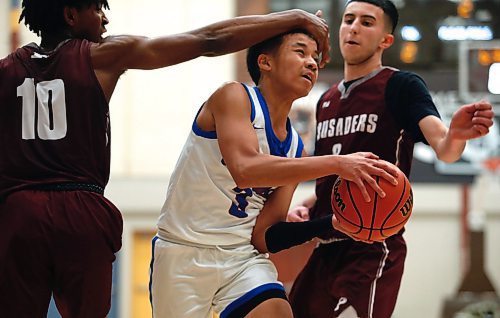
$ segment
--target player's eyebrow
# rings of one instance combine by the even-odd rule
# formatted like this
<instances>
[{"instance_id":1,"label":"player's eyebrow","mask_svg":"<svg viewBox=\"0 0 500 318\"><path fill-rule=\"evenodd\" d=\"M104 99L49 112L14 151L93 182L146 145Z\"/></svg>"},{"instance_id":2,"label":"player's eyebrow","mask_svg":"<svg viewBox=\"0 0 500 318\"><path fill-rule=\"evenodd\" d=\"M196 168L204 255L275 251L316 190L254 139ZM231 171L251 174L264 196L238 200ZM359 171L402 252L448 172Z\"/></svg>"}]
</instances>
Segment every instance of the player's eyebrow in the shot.
<instances>
[{"instance_id":1,"label":"player's eyebrow","mask_svg":"<svg viewBox=\"0 0 500 318\"><path fill-rule=\"evenodd\" d=\"M361 18L377 20L375 16L367 14L363 15L361 15ZM355 14L351 13L346 13L344 16L344 18L355 18L356 16Z\"/></svg>"}]
</instances>

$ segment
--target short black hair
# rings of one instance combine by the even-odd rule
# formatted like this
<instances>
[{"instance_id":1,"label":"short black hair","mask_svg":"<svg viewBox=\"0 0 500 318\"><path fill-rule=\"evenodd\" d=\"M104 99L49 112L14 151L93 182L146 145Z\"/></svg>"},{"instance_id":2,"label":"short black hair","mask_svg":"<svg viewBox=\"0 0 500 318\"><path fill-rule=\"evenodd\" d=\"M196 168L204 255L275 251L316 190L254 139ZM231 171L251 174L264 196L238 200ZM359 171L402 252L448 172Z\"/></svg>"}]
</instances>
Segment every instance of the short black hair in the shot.
<instances>
[{"instance_id":1,"label":"short black hair","mask_svg":"<svg viewBox=\"0 0 500 318\"><path fill-rule=\"evenodd\" d=\"M273 53L280 47L283 42L283 40L286 35L295 34L299 33L304 34L317 41L310 33L305 30L301 29L294 29L268 39L256 44L248 49L247 54L246 61L247 65L247 69L254 83L258 85L260 78L261 74L260 69L258 63L258 58L260 54L266 54Z\"/></svg>"},{"instance_id":2,"label":"short black hair","mask_svg":"<svg viewBox=\"0 0 500 318\"><path fill-rule=\"evenodd\" d=\"M33 32L39 36L42 34L53 34L59 32L67 27L63 14L64 7L73 7L79 9L86 7L88 8L93 4L109 9L108 0L22 0L22 10L19 22L20 22L24 19L25 25Z\"/></svg>"},{"instance_id":3,"label":"short black hair","mask_svg":"<svg viewBox=\"0 0 500 318\"><path fill-rule=\"evenodd\" d=\"M398 23L399 18L399 14L397 9L393 2L390 0L349 0L346 5L346 6L351 3L354 2L365 2L376 6L382 9L385 14L390 20L392 28L391 29L391 33L395 33L394 32Z\"/></svg>"}]
</instances>

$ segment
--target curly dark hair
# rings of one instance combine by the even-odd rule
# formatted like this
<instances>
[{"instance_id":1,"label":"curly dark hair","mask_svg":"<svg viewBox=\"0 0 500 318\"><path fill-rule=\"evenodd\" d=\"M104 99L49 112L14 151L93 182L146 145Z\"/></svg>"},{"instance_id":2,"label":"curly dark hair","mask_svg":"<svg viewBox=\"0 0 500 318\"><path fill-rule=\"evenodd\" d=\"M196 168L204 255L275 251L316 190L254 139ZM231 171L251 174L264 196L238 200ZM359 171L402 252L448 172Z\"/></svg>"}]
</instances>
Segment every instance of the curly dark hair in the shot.
<instances>
[{"instance_id":1,"label":"curly dark hair","mask_svg":"<svg viewBox=\"0 0 500 318\"><path fill-rule=\"evenodd\" d=\"M247 69L254 83L258 86L261 74L259 66L257 60L260 54L268 54L273 53L280 47L283 42L283 38L287 35L301 33L306 35L317 42L313 35L305 30L301 29L294 29L289 31L268 39L256 44L248 49L247 54L246 61L247 65Z\"/></svg>"},{"instance_id":2,"label":"curly dark hair","mask_svg":"<svg viewBox=\"0 0 500 318\"><path fill-rule=\"evenodd\" d=\"M64 7L71 7L79 9L87 8L94 4L99 7L103 7L109 9L108 0L22 0L22 10L19 22L20 22L24 19L25 25L33 32L39 36L42 34L51 34L59 32L67 27L63 14Z\"/></svg>"}]
</instances>

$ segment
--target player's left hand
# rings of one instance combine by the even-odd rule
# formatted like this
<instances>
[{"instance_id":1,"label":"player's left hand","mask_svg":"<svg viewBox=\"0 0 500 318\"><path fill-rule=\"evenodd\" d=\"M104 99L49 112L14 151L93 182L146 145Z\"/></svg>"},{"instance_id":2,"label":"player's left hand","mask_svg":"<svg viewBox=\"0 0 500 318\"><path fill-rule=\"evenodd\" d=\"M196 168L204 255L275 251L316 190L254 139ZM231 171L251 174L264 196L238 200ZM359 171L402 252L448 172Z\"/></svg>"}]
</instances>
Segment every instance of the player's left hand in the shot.
<instances>
[{"instance_id":1,"label":"player's left hand","mask_svg":"<svg viewBox=\"0 0 500 318\"><path fill-rule=\"evenodd\" d=\"M489 133L489 129L493 124L493 120L494 114L492 106L489 102L483 100L479 102L465 105L459 108L453 115L450 124L449 132L451 137L454 139L463 140L467 140L481 137Z\"/></svg>"},{"instance_id":2,"label":"player's left hand","mask_svg":"<svg viewBox=\"0 0 500 318\"><path fill-rule=\"evenodd\" d=\"M307 221L310 219L309 212L309 208L303 205L299 205L289 210L287 216L286 221L289 222L302 222Z\"/></svg>"}]
</instances>

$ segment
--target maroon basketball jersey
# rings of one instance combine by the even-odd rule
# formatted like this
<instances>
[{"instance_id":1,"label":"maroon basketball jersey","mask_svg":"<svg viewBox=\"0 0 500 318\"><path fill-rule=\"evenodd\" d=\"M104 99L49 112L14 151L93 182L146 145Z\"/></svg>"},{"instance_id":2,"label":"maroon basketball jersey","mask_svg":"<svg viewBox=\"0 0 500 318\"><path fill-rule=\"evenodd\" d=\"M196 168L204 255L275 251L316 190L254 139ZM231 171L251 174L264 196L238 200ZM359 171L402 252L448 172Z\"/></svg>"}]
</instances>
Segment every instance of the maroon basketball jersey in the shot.
<instances>
[{"instance_id":1,"label":"maroon basketball jersey","mask_svg":"<svg viewBox=\"0 0 500 318\"><path fill-rule=\"evenodd\" d=\"M90 52L91 43L85 40L72 39L62 43L54 51L44 52L34 43L18 49L0 62L0 155L0 199L15 190L41 184L64 183L92 183L104 188L109 179L110 161L110 141L109 108L103 92L92 67Z\"/></svg>"},{"instance_id":2,"label":"maroon basketball jersey","mask_svg":"<svg viewBox=\"0 0 500 318\"><path fill-rule=\"evenodd\" d=\"M414 142L411 137L403 128L393 113L386 104L385 97L387 82L396 70L389 68L383 68L353 82L346 88L343 82L333 86L324 94L318 103L316 115L317 124L315 154L317 156L334 154L341 155L362 151L375 153L382 159L395 163L408 177L410 171ZM332 213L330 195L337 176L333 175L316 180L316 189L317 201L311 213L313 218ZM344 237L342 233L338 232L334 236Z\"/></svg>"}]
</instances>

